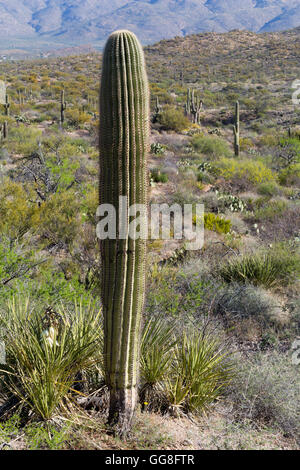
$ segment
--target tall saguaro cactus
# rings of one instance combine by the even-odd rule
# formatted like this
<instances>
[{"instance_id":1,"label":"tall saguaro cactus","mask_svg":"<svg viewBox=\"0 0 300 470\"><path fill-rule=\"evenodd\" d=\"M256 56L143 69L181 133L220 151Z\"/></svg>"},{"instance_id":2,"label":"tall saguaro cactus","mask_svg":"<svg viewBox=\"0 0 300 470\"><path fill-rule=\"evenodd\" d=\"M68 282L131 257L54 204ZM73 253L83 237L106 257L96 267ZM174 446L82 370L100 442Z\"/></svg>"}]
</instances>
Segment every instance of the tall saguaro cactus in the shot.
<instances>
[{"instance_id":1,"label":"tall saguaro cactus","mask_svg":"<svg viewBox=\"0 0 300 470\"><path fill-rule=\"evenodd\" d=\"M235 111L235 123L233 127L234 137L234 151L236 156L239 156L240 150L240 122L239 105L239 101L236 102Z\"/></svg>"},{"instance_id":2,"label":"tall saguaro cactus","mask_svg":"<svg viewBox=\"0 0 300 470\"><path fill-rule=\"evenodd\" d=\"M118 222L120 213L128 212L128 208L136 203L147 207L147 175L146 162L149 144L149 91L142 47L133 33L126 31L116 31L109 37L104 51L100 97L100 204L110 204L114 206ZM110 401L109 422L121 436L127 435L137 402L137 387L139 363L139 347L141 319L144 300L145 280L146 240L130 238L127 224L126 233L121 236L117 225L116 239L101 240L102 274L102 300L104 312L104 350L106 381L110 388ZM127 196L125 212L120 200L120 196Z\"/></svg>"}]
</instances>

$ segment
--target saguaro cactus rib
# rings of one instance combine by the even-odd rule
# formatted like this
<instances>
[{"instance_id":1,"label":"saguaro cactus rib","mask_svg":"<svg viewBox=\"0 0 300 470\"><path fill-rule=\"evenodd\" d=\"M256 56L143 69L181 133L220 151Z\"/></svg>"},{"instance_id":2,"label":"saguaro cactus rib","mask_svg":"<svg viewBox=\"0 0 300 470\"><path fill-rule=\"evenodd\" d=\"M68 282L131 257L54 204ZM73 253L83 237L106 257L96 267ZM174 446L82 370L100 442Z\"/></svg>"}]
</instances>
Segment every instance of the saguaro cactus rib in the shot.
<instances>
[{"instance_id":1,"label":"saguaro cactus rib","mask_svg":"<svg viewBox=\"0 0 300 470\"><path fill-rule=\"evenodd\" d=\"M139 352L139 344L141 317L144 300L145 278L146 241L142 239L133 240L129 235L129 223L128 208L135 204L147 205L147 178L146 161L149 143L149 90L142 49L135 35L127 31L117 31L109 37L104 51L100 99L100 204L113 204L116 211L117 222L121 211L120 196L126 196L126 236L121 238L118 226L116 239L101 240L102 272L102 296L105 324L105 343L104 350L106 379L111 391L109 423L115 425L119 434L126 434L131 422L137 399L137 391Z\"/></svg>"}]
</instances>

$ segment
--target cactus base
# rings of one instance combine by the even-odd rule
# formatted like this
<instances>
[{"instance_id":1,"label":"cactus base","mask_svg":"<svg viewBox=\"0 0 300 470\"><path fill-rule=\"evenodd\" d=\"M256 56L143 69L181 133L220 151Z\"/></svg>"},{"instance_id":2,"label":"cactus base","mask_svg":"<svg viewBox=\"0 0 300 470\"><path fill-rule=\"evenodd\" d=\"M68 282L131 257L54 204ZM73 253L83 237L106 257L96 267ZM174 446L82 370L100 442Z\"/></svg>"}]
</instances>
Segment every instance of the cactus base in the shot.
<instances>
[{"instance_id":1,"label":"cactus base","mask_svg":"<svg viewBox=\"0 0 300 470\"><path fill-rule=\"evenodd\" d=\"M122 438L126 437L131 429L131 425L135 410L137 401L137 392L136 388L129 388L131 389L111 390L110 395L110 404L108 422L108 426L112 433Z\"/></svg>"}]
</instances>

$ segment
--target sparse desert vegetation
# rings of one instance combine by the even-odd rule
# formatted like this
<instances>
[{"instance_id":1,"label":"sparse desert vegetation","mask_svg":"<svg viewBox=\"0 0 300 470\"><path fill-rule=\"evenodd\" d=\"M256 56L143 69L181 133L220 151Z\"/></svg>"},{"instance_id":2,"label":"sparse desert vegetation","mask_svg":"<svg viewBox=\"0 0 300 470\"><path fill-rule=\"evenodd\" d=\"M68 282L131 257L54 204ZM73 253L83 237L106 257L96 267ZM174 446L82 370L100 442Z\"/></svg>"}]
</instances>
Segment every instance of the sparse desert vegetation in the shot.
<instances>
[{"instance_id":1,"label":"sparse desert vegetation","mask_svg":"<svg viewBox=\"0 0 300 470\"><path fill-rule=\"evenodd\" d=\"M299 108L291 102L291 84L298 74L300 32L296 29L288 32L257 35L253 33L233 31L226 34L206 33L161 42L145 49L151 94L151 150L148 157L150 203L204 204L205 243L201 250L187 251L185 240L149 240L146 299L143 316L138 393L139 406L131 434L124 441L112 436L107 430L108 395L103 356L103 314L100 298L101 258L95 231L98 200L98 155L100 54L95 53L45 60L7 62L1 65L0 79L6 81L8 100L1 108L0 128L0 449L299 449L299 395L300 373L297 349L300 324L300 145ZM198 124L188 111L186 101L191 93L203 101ZM240 106L239 156L235 154L233 126L237 99ZM194 217L194 226L201 222Z\"/></svg>"}]
</instances>

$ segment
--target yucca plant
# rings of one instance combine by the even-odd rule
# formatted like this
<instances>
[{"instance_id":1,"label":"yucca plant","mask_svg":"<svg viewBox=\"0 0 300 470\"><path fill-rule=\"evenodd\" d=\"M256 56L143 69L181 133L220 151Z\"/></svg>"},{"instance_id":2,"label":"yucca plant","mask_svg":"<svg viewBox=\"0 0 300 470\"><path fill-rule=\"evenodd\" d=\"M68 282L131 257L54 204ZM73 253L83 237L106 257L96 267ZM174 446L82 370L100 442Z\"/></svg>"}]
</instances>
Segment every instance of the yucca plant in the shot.
<instances>
[{"instance_id":1,"label":"yucca plant","mask_svg":"<svg viewBox=\"0 0 300 470\"><path fill-rule=\"evenodd\" d=\"M300 274L300 260L299 251L291 249L291 247L285 247L277 245L268 251L259 251L252 254L248 254L230 259L219 267L219 273L226 282L232 282L251 283L254 285L260 285L269 288L279 284L283 285L287 284L294 279Z\"/></svg>"},{"instance_id":2,"label":"yucca plant","mask_svg":"<svg viewBox=\"0 0 300 470\"><path fill-rule=\"evenodd\" d=\"M173 349L177 342L175 335L175 326L171 325L161 318L149 317L143 327L141 343L141 376L140 380L141 384L140 397L140 401L143 409L151 410L160 408L164 400L162 392L163 387L162 384L170 372L173 354Z\"/></svg>"},{"instance_id":3,"label":"yucca plant","mask_svg":"<svg viewBox=\"0 0 300 470\"><path fill-rule=\"evenodd\" d=\"M99 351L101 347L102 330L101 325L101 313L93 304L83 307L81 303L75 303L72 309L67 310L62 307L60 310L61 324L56 326L44 325L43 315L31 308L29 299L20 298L11 300L6 311L2 315L3 338L6 346L6 365L0 365L0 383L2 395L17 397L17 403L24 405L32 411L34 415L45 420L50 420L57 411L71 399L78 372L99 362Z\"/></svg>"},{"instance_id":4,"label":"yucca plant","mask_svg":"<svg viewBox=\"0 0 300 470\"><path fill-rule=\"evenodd\" d=\"M194 333L184 333L182 341L175 346L174 353L174 358L172 366L172 371L165 383L165 392L168 397L170 409L177 414L181 411L186 411L201 412L206 411L213 402L221 396L232 375L232 367L228 359L229 353L224 351L224 345L217 339L209 334Z\"/></svg>"}]
</instances>

